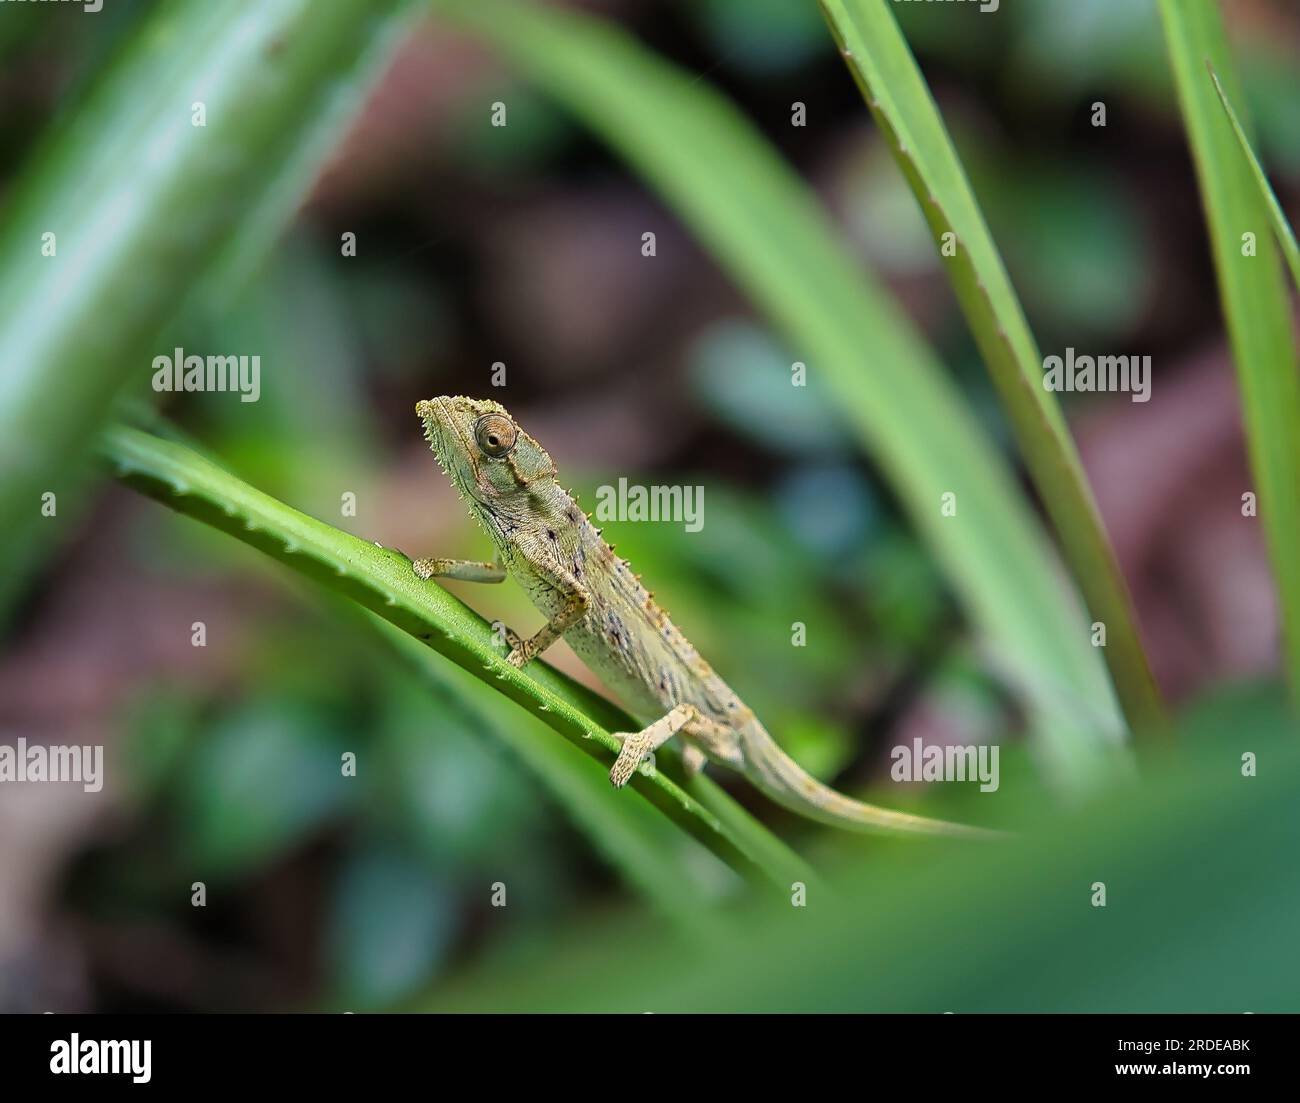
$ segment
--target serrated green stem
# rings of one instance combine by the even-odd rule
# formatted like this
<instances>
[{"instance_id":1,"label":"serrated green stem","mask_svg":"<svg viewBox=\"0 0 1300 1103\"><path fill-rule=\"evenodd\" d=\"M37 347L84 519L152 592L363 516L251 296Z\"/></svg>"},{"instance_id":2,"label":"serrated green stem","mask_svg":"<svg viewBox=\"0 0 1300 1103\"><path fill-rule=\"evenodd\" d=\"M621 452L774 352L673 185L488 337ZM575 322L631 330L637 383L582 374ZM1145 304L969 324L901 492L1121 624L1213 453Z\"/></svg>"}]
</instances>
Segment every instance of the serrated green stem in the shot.
<instances>
[{"instance_id":1,"label":"serrated green stem","mask_svg":"<svg viewBox=\"0 0 1300 1103\"><path fill-rule=\"evenodd\" d=\"M500 698L484 699L480 686L468 673L445 663L439 655L376 615L338 599L341 614L349 611L429 690L435 701L460 711L462 722L505 751L550 795L556 807L585 835L595 851L669 922L696 944L715 949L729 939L732 924L717 906L717 894L703 890L696 873L705 854L680 833L675 825L639 800L610 799L609 783L604 769L563 740L554 739Z\"/></svg>"},{"instance_id":2,"label":"serrated green stem","mask_svg":"<svg viewBox=\"0 0 1300 1103\"><path fill-rule=\"evenodd\" d=\"M122 426L113 426L104 435L100 451L120 480L171 508L232 535L362 605L446 657L545 722L553 730L594 758L611 763L620 745L609 732L640 727L614 705L537 659L522 671L507 663L490 624L437 584L419 579L403 553L367 542L299 512L248 485L184 445ZM662 770L636 773L630 786L743 876L787 889L792 881L817 880L806 864L706 778L697 775L684 787Z\"/></svg>"}]
</instances>

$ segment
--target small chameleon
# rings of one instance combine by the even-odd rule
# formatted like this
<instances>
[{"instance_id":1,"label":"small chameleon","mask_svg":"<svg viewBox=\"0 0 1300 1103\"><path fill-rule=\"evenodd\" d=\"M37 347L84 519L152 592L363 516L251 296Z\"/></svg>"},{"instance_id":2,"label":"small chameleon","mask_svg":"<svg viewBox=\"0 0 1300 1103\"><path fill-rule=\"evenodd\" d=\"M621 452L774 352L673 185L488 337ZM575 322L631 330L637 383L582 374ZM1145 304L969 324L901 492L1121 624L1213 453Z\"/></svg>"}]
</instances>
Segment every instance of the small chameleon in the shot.
<instances>
[{"instance_id":1,"label":"small chameleon","mask_svg":"<svg viewBox=\"0 0 1300 1103\"><path fill-rule=\"evenodd\" d=\"M508 662L520 669L562 637L645 727L633 733L615 733L622 746L609 775L615 787L624 787L644 760L675 735L681 738L683 768L690 776L710 761L735 769L776 802L810 819L856 831L993 836L994 832L884 809L852 800L814 779L781 750L753 713L692 646L559 482L551 456L495 401L446 396L418 402L416 410L435 458L496 548L493 562L421 558L412 565L420 579L442 577L481 582L501 582L509 575L521 584L547 621L531 638L522 639L507 628Z\"/></svg>"}]
</instances>

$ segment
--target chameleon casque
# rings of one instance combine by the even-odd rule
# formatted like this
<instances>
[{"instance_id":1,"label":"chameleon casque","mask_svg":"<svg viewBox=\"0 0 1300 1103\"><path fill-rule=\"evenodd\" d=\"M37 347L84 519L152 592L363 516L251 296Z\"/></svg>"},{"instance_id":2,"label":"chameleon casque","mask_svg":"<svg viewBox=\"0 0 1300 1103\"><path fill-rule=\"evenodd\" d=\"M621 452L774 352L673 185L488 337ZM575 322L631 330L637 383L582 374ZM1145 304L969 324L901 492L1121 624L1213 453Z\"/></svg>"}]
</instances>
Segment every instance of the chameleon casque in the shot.
<instances>
[{"instance_id":1,"label":"chameleon casque","mask_svg":"<svg viewBox=\"0 0 1300 1103\"><path fill-rule=\"evenodd\" d=\"M510 663L520 669L562 637L645 728L635 733L617 733L623 744L609 776L616 787L625 786L644 759L674 736L681 738L684 769L695 773L709 760L735 769L776 802L808 818L847 829L868 832L993 836L994 832L883 809L853 800L817 781L786 755L735 693L698 653L560 484L550 455L494 401L445 396L419 402L416 407L434 456L497 549L493 562L421 558L412 564L418 577L499 583L511 575L525 590L547 621L533 637L523 640L507 629Z\"/></svg>"}]
</instances>

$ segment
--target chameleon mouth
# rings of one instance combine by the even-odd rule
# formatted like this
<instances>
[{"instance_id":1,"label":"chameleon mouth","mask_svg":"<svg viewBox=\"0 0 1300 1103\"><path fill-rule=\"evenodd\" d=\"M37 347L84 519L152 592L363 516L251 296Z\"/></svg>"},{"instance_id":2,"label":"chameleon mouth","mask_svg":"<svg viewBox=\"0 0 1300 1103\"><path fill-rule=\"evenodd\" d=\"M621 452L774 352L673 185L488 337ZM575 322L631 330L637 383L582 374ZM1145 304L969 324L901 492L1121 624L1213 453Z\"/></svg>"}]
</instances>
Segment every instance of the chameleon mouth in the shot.
<instances>
[{"instance_id":1,"label":"chameleon mouth","mask_svg":"<svg viewBox=\"0 0 1300 1103\"><path fill-rule=\"evenodd\" d=\"M444 395L431 400L422 400L416 404L416 411L424 423L425 435L439 467L463 499L478 507L479 514L495 524L496 512L491 502L475 492L475 483L478 472L474 457L474 443L455 415L454 401ZM470 467L469 473L464 470L465 463Z\"/></svg>"},{"instance_id":2,"label":"chameleon mouth","mask_svg":"<svg viewBox=\"0 0 1300 1103\"><path fill-rule=\"evenodd\" d=\"M443 474L455 481L455 465L452 461L454 446L449 447L452 443L452 434L463 439L463 435L457 432L451 405L446 397L438 397L431 400L421 400L416 403L415 412L423 423L425 437Z\"/></svg>"}]
</instances>

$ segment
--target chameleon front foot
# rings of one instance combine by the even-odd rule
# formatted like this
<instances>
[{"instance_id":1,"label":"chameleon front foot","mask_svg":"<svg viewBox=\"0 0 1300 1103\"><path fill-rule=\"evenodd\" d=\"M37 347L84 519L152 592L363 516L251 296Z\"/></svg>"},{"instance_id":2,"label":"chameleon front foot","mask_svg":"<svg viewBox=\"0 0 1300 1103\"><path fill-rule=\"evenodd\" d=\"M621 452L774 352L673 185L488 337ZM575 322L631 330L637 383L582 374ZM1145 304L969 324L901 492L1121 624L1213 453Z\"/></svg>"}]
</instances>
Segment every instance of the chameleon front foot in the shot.
<instances>
[{"instance_id":1,"label":"chameleon front foot","mask_svg":"<svg viewBox=\"0 0 1300 1103\"><path fill-rule=\"evenodd\" d=\"M506 661L518 669L522 669L534 656L535 652L530 646L531 641L522 639L519 635L507 626L501 625L500 630L508 649Z\"/></svg>"},{"instance_id":2,"label":"chameleon front foot","mask_svg":"<svg viewBox=\"0 0 1300 1103\"><path fill-rule=\"evenodd\" d=\"M499 560L494 562L460 560L445 558L423 558L412 561L413 572L422 580L437 578L450 578L459 580L489 583L500 583L506 576L506 570Z\"/></svg>"},{"instance_id":3,"label":"chameleon front foot","mask_svg":"<svg viewBox=\"0 0 1300 1103\"><path fill-rule=\"evenodd\" d=\"M516 668L521 669L526 666L533 656L528 646L528 642L512 647L505 660Z\"/></svg>"},{"instance_id":4,"label":"chameleon front foot","mask_svg":"<svg viewBox=\"0 0 1300 1103\"><path fill-rule=\"evenodd\" d=\"M564 633L585 615L590 599L586 589L575 588L568 596L562 609L548 620L530 639L521 642L518 636L505 628L510 649L506 660L518 668L522 668L535 657L541 654L562 637Z\"/></svg>"}]
</instances>

